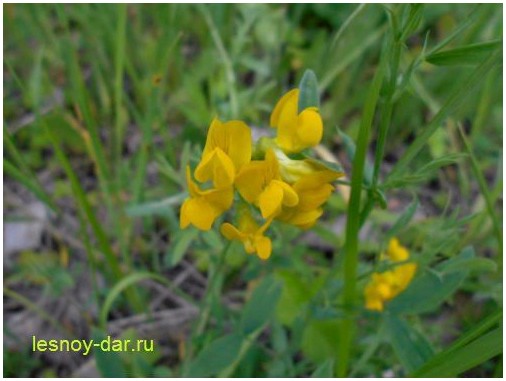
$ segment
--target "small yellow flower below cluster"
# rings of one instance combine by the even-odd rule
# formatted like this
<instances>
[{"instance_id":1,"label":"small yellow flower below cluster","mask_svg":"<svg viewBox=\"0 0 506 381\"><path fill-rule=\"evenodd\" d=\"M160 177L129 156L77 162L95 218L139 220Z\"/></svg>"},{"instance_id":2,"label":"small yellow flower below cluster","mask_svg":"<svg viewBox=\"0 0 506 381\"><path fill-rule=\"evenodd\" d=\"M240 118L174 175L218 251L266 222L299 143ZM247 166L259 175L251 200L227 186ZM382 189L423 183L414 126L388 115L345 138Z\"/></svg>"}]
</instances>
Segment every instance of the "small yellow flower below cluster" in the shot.
<instances>
[{"instance_id":1,"label":"small yellow flower below cluster","mask_svg":"<svg viewBox=\"0 0 506 381\"><path fill-rule=\"evenodd\" d=\"M417 269L417 265L413 263L408 263L395 266L392 270L380 273L374 273L370 281L365 288L365 304L366 308L372 310L383 311L384 307L384 303L392 299L405 290L413 278ZM391 261L392 263L409 261L409 253L407 249L401 245L396 238L391 238L386 252L382 254L381 259Z\"/></svg>"},{"instance_id":2,"label":"small yellow flower below cluster","mask_svg":"<svg viewBox=\"0 0 506 381\"><path fill-rule=\"evenodd\" d=\"M227 222L222 224L221 232L228 240L241 240L247 253L256 253L263 261L271 256L272 246L271 239L264 234L274 219L305 229L310 228L323 213L322 206L330 196L335 187L331 183L344 174L314 159L293 159L288 156L319 144L322 137L323 125L317 107L308 107L303 110L298 110L299 89L294 89L281 98L271 116L271 126L277 128L277 136L273 139L266 139L253 145L249 127L243 121L229 121L224 123L215 118L210 126L201 159L194 172L195 179L201 183L208 183L207 189L202 190L192 178L191 171L187 168L187 181L190 197L183 203L180 213L180 227L185 228L191 224L202 230L209 230L217 218L231 207L234 202L234 189L241 196L238 200L237 227ZM255 161L251 158L255 151Z\"/></svg>"},{"instance_id":3,"label":"small yellow flower below cluster","mask_svg":"<svg viewBox=\"0 0 506 381\"><path fill-rule=\"evenodd\" d=\"M272 245L271 240L263 235L265 231L269 226L273 219L268 220L260 227L247 208L241 213L239 213L239 224L238 228L229 223L225 223L221 225L221 232L228 240L238 240L242 242L247 253L251 254L256 253L260 258L265 260L270 256L272 249Z\"/></svg>"}]
</instances>

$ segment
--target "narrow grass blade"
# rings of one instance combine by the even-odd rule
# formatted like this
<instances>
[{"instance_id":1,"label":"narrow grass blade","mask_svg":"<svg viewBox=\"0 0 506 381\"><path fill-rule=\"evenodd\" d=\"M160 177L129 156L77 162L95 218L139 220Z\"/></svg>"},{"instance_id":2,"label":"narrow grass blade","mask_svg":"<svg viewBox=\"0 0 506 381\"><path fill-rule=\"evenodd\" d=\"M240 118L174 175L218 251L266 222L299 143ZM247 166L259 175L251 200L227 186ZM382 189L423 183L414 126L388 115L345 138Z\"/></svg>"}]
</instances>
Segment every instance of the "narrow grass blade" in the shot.
<instances>
[{"instance_id":1,"label":"narrow grass blade","mask_svg":"<svg viewBox=\"0 0 506 381\"><path fill-rule=\"evenodd\" d=\"M355 18L360 14L367 4L359 4L355 10L352 13L342 24L332 40L331 47L331 48L335 48L341 37L344 32Z\"/></svg>"},{"instance_id":2,"label":"narrow grass blade","mask_svg":"<svg viewBox=\"0 0 506 381\"><path fill-rule=\"evenodd\" d=\"M177 290L172 283L162 276L154 273L146 272L137 272L129 275L118 282L108 293L100 312L100 324L103 329L106 329L107 320L111 307L121 293L133 285L147 279L152 279L166 286L170 289L178 293L182 297L190 303L194 305L195 303L189 296Z\"/></svg>"},{"instance_id":3,"label":"narrow grass blade","mask_svg":"<svg viewBox=\"0 0 506 381\"><path fill-rule=\"evenodd\" d=\"M4 167L5 173L23 185L37 197L41 201L54 211L56 211L57 207L48 195L42 188L38 182L33 180L28 176L15 167L8 159L4 159Z\"/></svg>"},{"instance_id":4,"label":"narrow grass blade","mask_svg":"<svg viewBox=\"0 0 506 381\"><path fill-rule=\"evenodd\" d=\"M4 295L10 298L15 300L25 306L27 309L32 311L39 315L42 319L46 321L58 331L64 333L70 337L75 337L68 330L53 317L49 314L43 309L33 302L24 296L8 288L4 287L3 290Z\"/></svg>"},{"instance_id":5,"label":"narrow grass blade","mask_svg":"<svg viewBox=\"0 0 506 381\"><path fill-rule=\"evenodd\" d=\"M434 65L441 66L468 65L476 65L480 63L496 50L500 49L502 46L502 40L489 41L489 42L474 44L431 54L426 57L426 61Z\"/></svg>"},{"instance_id":6,"label":"narrow grass blade","mask_svg":"<svg viewBox=\"0 0 506 381\"><path fill-rule=\"evenodd\" d=\"M413 375L415 377L432 378L430 377L455 377L468 370L473 368L494 357L502 353L502 327L499 327L481 336L468 344L453 350L447 350L440 353L427 362L423 367L416 371Z\"/></svg>"},{"instance_id":7,"label":"narrow grass blade","mask_svg":"<svg viewBox=\"0 0 506 381\"><path fill-rule=\"evenodd\" d=\"M114 110L115 118L114 131L115 135L114 142L114 151L115 167L118 172L120 172L121 164L121 147L124 134L121 116L121 110L123 91L123 79L125 55L126 38L127 4L122 4L117 7L118 15L118 22L116 34L115 55L115 67L114 90ZM119 173L116 173L117 179L119 183Z\"/></svg>"},{"instance_id":8,"label":"narrow grass blade","mask_svg":"<svg viewBox=\"0 0 506 381\"><path fill-rule=\"evenodd\" d=\"M45 131L54 148L57 157L71 183L72 191L80 209L82 209L96 236L100 248L104 255L114 277L117 280L122 277L122 272L119 265L118 259L114 253L110 245L106 235L89 202L83 189L80 184L79 180L70 163L62 150L58 141L49 127L44 124Z\"/></svg>"}]
</instances>

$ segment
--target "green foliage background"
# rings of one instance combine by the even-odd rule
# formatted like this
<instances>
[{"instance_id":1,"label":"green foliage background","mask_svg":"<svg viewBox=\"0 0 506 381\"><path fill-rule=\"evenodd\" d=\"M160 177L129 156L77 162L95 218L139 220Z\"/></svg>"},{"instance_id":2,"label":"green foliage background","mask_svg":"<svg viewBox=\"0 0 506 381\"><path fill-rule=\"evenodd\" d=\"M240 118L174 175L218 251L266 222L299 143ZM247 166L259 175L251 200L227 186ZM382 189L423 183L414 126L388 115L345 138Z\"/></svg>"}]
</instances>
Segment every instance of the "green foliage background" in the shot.
<instances>
[{"instance_id":1,"label":"green foliage background","mask_svg":"<svg viewBox=\"0 0 506 381\"><path fill-rule=\"evenodd\" d=\"M4 320L20 309L39 319L56 334L78 338L103 337L115 320L135 315L150 317L150 302L158 295L146 282L154 282L194 312L178 339L161 339L154 354L95 354L98 375L279 377L314 376L489 376L502 374L502 244L502 4L405 5L309 4L285 5L155 5L24 5L4 4L4 224L17 218L12 193L17 193L22 203L39 199L51 212L47 233L53 243L13 255L12 264L4 267ZM273 256L266 264L245 254L240 245L228 244L216 229L206 233L178 229L178 207L186 196L184 167L198 161L211 118L242 119L257 131L266 131L269 116L278 98L287 90L296 86L308 67L317 74L325 129L322 145L345 167L348 178L340 187L351 191L350 202L337 191L328 202L324 218L308 235L279 224L273 234ZM420 267L413 284L380 314L364 310L361 292L371 272L379 270L375 259L393 235L399 237ZM16 344L4 347L4 376L70 375L88 359L81 358L58 369L53 360L32 352L24 337L11 333L8 324L3 337L14 337ZM78 302L79 320L54 319L51 305L74 299L77 289L89 289L87 300ZM176 281L183 271L196 272L195 279L209 279L196 288ZM140 333L126 329L118 335L135 338ZM172 311L176 307L164 302L156 308ZM88 282L77 281L86 273Z\"/></svg>"}]
</instances>

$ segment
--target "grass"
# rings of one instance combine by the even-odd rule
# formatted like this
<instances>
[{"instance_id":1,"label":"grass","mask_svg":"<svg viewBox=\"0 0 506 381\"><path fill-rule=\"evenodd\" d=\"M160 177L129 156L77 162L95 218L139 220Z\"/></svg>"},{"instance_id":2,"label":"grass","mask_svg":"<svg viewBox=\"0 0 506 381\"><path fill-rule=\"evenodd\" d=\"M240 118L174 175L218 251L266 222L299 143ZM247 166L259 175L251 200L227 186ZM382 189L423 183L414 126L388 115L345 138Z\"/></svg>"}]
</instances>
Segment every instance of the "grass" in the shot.
<instances>
[{"instance_id":1,"label":"grass","mask_svg":"<svg viewBox=\"0 0 506 381\"><path fill-rule=\"evenodd\" d=\"M175 377L184 375L237 377L378 376L493 376L502 372L498 316L502 316L502 71L502 5L265 4L218 5L176 4L77 4L71 5L5 4L4 9L4 224L17 243L25 243L19 229L42 223L39 243L12 251L4 245L4 359L6 376L80 375L93 357L98 375ZM211 118L244 120L257 133L271 133L267 121L279 97L299 83L307 68L317 74L320 109L325 128L320 148L310 153L340 163L347 174L324 207L324 216L308 233L277 222L269 231L274 253L266 263L245 254L241 244L227 242L216 227L208 232L179 229L179 207L187 196L185 168L198 164ZM63 363L55 356L29 351L30 337L43 333L50 336L104 337L111 331L122 337L147 333L158 342L153 353L98 353ZM379 313L364 309L363 291L373 272L388 270L378 259L392 236L398 237L419 267L411 286ZM33 217L37 202L44 206L44 217ZM12 323L24 317L34 332Z\"/></svg>"}]
</instances>

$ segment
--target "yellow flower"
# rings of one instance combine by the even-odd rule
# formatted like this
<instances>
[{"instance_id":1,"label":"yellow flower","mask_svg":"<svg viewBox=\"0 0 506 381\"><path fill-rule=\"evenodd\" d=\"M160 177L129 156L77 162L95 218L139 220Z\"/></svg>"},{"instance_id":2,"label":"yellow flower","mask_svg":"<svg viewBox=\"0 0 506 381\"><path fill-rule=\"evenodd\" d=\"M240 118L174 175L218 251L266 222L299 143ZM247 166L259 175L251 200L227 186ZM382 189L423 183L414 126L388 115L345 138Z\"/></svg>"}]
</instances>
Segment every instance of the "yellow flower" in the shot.
<instances>
[{"instance_id":1,"label":"yellow flower","mask_svg":"<svg viewBox=\"0 0 506 381\"><path fill-rule=\"evenodd\" d=\"M271 127L277 128L277 143L283 150L289 153L298 152L309 147L315 146L320 142L323 132L323 123L317 107L308 107L299 113L298 107L299 89L293 89L284 95L278 102L271 115L270 122Z\"/></svg>"},{"instance_id":2,"label":"yellow flower","mask_svg":"<svg viewBox=\"0 0 506 381\"><path fill-rule=\"evenodd\" d=\"M217 217L231 207L233 200L233 187L230 186L226 188L218 189L201 190L191 177L190 167L188 165L187 170L187 180L190 197L184 201L181 207L180 216L180 227L184 229L191 224L202 230L209 230Z\"/></svg>"},{"instance_id":3,"label":"yellow flower","mask_svg":"<svg viewBox=\"0 0 506 381\"><path fill-rule=\"evenodd\" d=\"M398 262L407 260L409 257L409 253L407 249L401 245L397 238L392 238L389 242L388 247L386 253L383 253L383 257L384 259L388 259L394 262Z\"/></svg>"},{"instance_id":4,"label":"yellow flower","mask_svg":"<svg viewBox=\"0 0 506 381\"><path fill-rule=\"evenodd\" d=\"M273 219L266 220L268 221L261 226L259 226L249 211L249 210L242 212L239 218L239 224L238 228L229 223L225 223L221 225L221 232L228 240L238 240L242 242L247 253L251 254L256 253L263 261L270 257L272 249L272 244L270 238L264 236L264 232L269 226Z\"/></svg>"},{"instance_id":5,"label":"yellow flower","mask_svg":"<svg viewBox=\"0 0 506 381\"><path fill-rule=\"evenodd\" d=\"M220 189L228 187L233 184L235 176L242 167L251 160L252 143L251 132L247 125L241 121L231 121L224 123L215 118L212 122L208 132L205 146L203 151L202 158L195 171L195 178L200 182L204 182L212 180L215 188Z\"/></svg>"},{"instance_id":6,"label":"yellow flower","mask_svg":"<svg viewBox=\"0 0 506 381\"><path fill-rule=\"evenodd\" d=\"M371 280L367 285L364 292L365 296L365 305L367 309L381 311L384 309L384 303L394 298L399 294L406 289L413 278L417 269L417 265L413 263L409 263L397 266L392 270L381 273L374 273ZM396 238L392 238L389 243L386 253L381 256L383 260L387 259L393 262L403 262L409 259L409 253L407 249L401 245Z\"/></svg>"},{"instance_id":7,"label":"yellow flower","mask_svg":"<svg viewBox=\"0 0 506 381\"><path fill-rule=\"evenodd\" d=\"M267 219L276 216L281 210L282 206L292 207L296 205L299 201L298 195L292 187L281 179L279 169L279 165L273 151L268 149L264 160L260 160L252 161L244 166L237 176L235 184L242 197L248 202L257 205L260 209L263 218Z\"/></svg>"},{"instance_id":8,"label":"yellow flower","mask_svg":"<svg viewBox=\"0 0 506 381\"><path fill-rule=\"evenodd\" d=\"M310 173L296 181L293 187L299 198L299 202L296 206L292 207L283 208L282 212L276 218L281 221L288 223L303 229L307 229L313 226L323 212L321 206L327 201L334 189L330 182L335 180L343 175L342 173L330 170L321 170Z\"/></svg>"}]
</instances>

